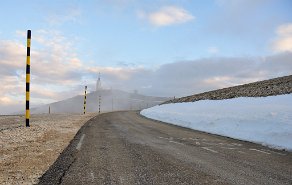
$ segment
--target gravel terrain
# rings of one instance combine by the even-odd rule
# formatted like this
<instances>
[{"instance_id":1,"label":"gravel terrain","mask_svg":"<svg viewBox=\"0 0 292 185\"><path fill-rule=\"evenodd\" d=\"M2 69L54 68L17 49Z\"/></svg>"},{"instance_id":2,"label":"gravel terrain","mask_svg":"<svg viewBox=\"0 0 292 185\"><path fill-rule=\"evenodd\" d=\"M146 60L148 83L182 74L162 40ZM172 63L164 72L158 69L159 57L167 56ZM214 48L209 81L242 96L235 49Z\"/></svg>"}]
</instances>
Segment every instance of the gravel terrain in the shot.
<instances>
[{"instance_id":1,"label":"gravel terrain","mask_svg":"<svg viewBox=\"0 0 292 185\"><path fill-rule=\"evenodd\" d=\"M227 99L239 97L262 97L275 95L288 94L292 93L292 75L288 76L287 76L256 82L242 85L211 91L193 95L175 99L164 102L163 104L172 103L187 102L191 102L208 99L213 100Z\"/></svg>"},{"instance_id":2,"label":"gravel terrain","mask_svg":"<svg viewBox=\"0 0 292 185\"><path fill-rule=\"evenodd\" d=\"M87 122L79 131L68 147L62 153L57 160L41 178L39 184L51 185L62 184L66 185L83 184L143 184L147 185L152 184L163 184L168 185L187 184L226 184L271 185L292 184L292 154L288 152L270 149L260 145L209 134L151 120L143 117L137 112L115 112L100 115Z\"/></svg>"},{"instance_id":3,"label":"gravel terrain","mask_svg":"<svg viewBox=\"0 0 292 185\"><path fill-rule=\"evenodd\" d=\"M97 114L90 114L84 115L76 114L72 115L68 114L43 114L41 115L32 115L31 120L31 127L27 128L24 126L25 122L24 116L0 116L0 184L30 184L37 183L39 178L54 162L62 151L66 147L83 124Z\"/></svg>"},{"instance_id":4,"label":"gravel terrain","mask_svg":"<svg viewBox=\"0 0 292 185\"><path fill-rule=\"evenodd\" d=\"M9 129L20 127L23 125L25 118L24 115L12 115L2 116L1 114L0 119L0 131L4 130Z\"/></svg>"}]
</instances>

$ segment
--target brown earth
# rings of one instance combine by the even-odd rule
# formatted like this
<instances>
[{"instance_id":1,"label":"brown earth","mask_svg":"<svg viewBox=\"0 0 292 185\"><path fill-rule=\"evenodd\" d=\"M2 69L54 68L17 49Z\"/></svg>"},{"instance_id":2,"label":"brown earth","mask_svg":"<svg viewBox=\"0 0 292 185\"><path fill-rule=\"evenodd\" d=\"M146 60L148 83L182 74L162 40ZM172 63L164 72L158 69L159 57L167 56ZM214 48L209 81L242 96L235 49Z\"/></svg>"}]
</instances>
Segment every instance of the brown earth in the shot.
<instances>
[{"instance_id":1,"label":"brown earth","mask_svg":"<svg viewBox=\"0 0 292 185\"><path fill-rule=\"evenodd\" d=\"M74 114L50 114L32 115L31 122L31 127L27 128L23 126L25 121L23 116L0 116L0 184L34 184L38 182L38 178L52 165L59 155L72 139L83 124L96 115L96 114L91 113L86 115Z\"/></svg>"},{"instance_id":2,"label":"brown earth","mask_svg":"<svg viewBox=\"0 0 292 185\"><path fill-rule=\"evenodd\" d=\"M170 103L191 102L208 99L213 100L227 99L239 97L262 97L271 96L275 95L288 94L292 93L292 75L288 76L287 76L256 82L242 85L211 91L193 95L179 98L167 101L162 104L165 104Z\"/></svg>"}]
</instances>

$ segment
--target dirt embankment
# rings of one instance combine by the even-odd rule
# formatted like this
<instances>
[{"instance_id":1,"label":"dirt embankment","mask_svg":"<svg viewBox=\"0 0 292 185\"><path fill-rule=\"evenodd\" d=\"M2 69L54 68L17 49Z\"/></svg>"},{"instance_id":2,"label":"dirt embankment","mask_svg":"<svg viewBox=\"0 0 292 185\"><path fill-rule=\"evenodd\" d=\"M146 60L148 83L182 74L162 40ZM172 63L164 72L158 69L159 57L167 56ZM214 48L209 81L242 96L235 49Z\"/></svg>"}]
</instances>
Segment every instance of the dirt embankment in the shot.
<instances>
[{"instance_id":1,"label":"dirt embankment","mask_svg":"<svg viewBox=\"0 0 292 185\"><path fill-rule=\"evenodd\" d=\"M52 114L50 115L42 114L40 115L32 115L31 122L31 127L27 128L23 126L25 124L25 120L23 116L0 116L0 184L33 184L37 183L38 179L54 162L62 151L66 147L83 124L97 114L88 114L84 115L76 114Z\"/></svg>"},{"instance_id":2,"label":"dirt embankment","mask_svg":"<svg viewBox=\"0 0 292 185\"><path fill-rule=\"evenodd\" d=\"M171 103L190 102L209 99L212 100L228 99L232 98L241 97L262 97L275 95L288 94L292 93L292 75L288 76L287 76L256 82L242 85L211 91L193 95L175 99L164 102L163 104Z\"/></svg>"}]
</instances>

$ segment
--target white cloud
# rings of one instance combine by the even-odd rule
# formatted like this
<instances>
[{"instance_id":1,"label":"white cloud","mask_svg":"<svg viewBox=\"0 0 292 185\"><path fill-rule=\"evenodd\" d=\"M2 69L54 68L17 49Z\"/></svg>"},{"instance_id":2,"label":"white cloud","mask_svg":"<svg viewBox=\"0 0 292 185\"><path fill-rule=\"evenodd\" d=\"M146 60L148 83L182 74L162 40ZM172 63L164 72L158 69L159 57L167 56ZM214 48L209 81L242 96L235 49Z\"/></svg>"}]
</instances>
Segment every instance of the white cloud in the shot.
<instances>
[{"instance_id":1,"label":"white cloud","mask_svg":"<svg viewBox=\"0 0 292 185\"><path fill-rule=\"evenodd\" d=\"M279 26L277 30L277 34L283 36L291 36L292 34L292 23L287 23L289 24L286 24Z\"/></svg>"},{"instance_id":2,"label":"white cloud","mask_svg":"<svg viewBox=\"0 0 292 185\"><path fill-rule=\"evenodd\" d=\"M208 78L204 80L203 79L203 83L207 84L211 86L218 86L218 88L223 88L225 87L234 85L235 84L231 82L232 78L233 77L228 76L224 76L224 75L222 76L217 76Z\"/></svg>"},{"instance_id":3,"label":"white cloud","mask_svg":"<svg viewBox=\"0 0 292 185\"><path fill-rule=\"evenodd\" d=\"M79 21L79 17L81 16L81 9L77 7L75 7L66 10L62 12L54 12L49 15L46 19L47 22L52 25L58 25L62 24L66 22L73 22L75 23Z\"/></svg>"},{"instance_id":4,"label":"white cloud","mask_svg":"<svg viewBox=\"0 0 292 185\"><path fill-rule=\"evenodd\" d=\"M144 73L146 69L141 66L137 66L135 67L88 67L87 66L86 71L90 72L94 74L102 73L104 75L108 76L108 78L113 79L116 81L120 81L120 82L129 80L133 76L138 73Z\"/></svg>"},{"instance_id":5,"label":"white cloud","mask_svg":"<svg viewBox=\"0 0 292 185\"><path fill-rule=\"evenodd\" d=\"M182 8L174 6L166 6L164 7L163 7L159 10L154 12L146 13L144 11L140 11L138 14L139 17L145 19L146 19L152 24L156 26L166 26L175 24L179 24L188 22L193 20L196 18L192 15L186 10Z\"/></svg>"},{"instance_id":6,"label":"white cloud","mask_svg":"<svg viewBox=\"0 0 292 185\"><path fill-rule=\"evenodd\" d=\"M276 33L277 33L277 37L274 41L272 46L274 51L279 52L292 51L292 23L288 23L288 24L281 25L277 28Z\"/></svg>"},{"instance_id":7,"label":"white cloud","mask_svg":"<svg viewBox=\"0 0 292 185\"><path fill-rule=\"evenodd\" d=\"M1 97L0 100L0 104L4 105L3 104L5 105L14 103L12 102L14 101L10 99L12 98L7 97Z\"/></svg>"},{"instance_id":8,"label":"white cloud","mask_svg":"<svg viewBox=\"0 0 292 185\"><path fill-rule=\"evenodd\" d=\"M18 68L22 66L21 63L21 58L22 60L25 56L26 52L26 47L22 44L19 42L5 40L1 40L3 41L0 41L0 53L1 59L0 57L2 67L1 67L0 71L4 70L6 66L11 66L16 67ZM13 55L10 54L14 53L13 54Z\"/></svg>"},{"instance_id":9,"label":"white cloud","mask_svg":"<svg viewBox=\"0 0 292 185\"><path fill-rule=\"evenodd\" d=\"M219 50L217 47L211 46L213 47L209 47L207 51L211 54L216 54L220 51Z\"/></svg>"}]
</instances>

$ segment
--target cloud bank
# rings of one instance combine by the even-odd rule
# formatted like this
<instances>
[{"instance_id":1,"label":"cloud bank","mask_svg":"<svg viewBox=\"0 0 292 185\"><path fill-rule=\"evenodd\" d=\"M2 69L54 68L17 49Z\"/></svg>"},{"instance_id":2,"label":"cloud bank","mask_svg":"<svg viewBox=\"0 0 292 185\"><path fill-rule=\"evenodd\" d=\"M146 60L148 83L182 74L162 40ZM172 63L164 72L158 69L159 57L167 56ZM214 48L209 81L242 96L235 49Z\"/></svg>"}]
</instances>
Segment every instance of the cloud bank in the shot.
<instances>
[{"instance_id":1,"label":"cloud bank","mask_svg":"<svg viewBox=\"0 0 292 185\"><path fill-rule=\"evenodd\" d=\"M105 79L114 86L118 88L135 89L148 94L164 96L183 96L202 92L210 90L232 86L281 76L290 75L292 74L292 52L287 52L265 57L257 57L253 58L239 57L218 57L176 62L160 66L157 70L152 70L143 68L137 69L132 69L131 73L128 73L129 77L124 79L118 78L119 79L111 78L112 74L105 71L104 74ZM125 69L119 72L127 73Z\"/></svg>"}]
</instances>

